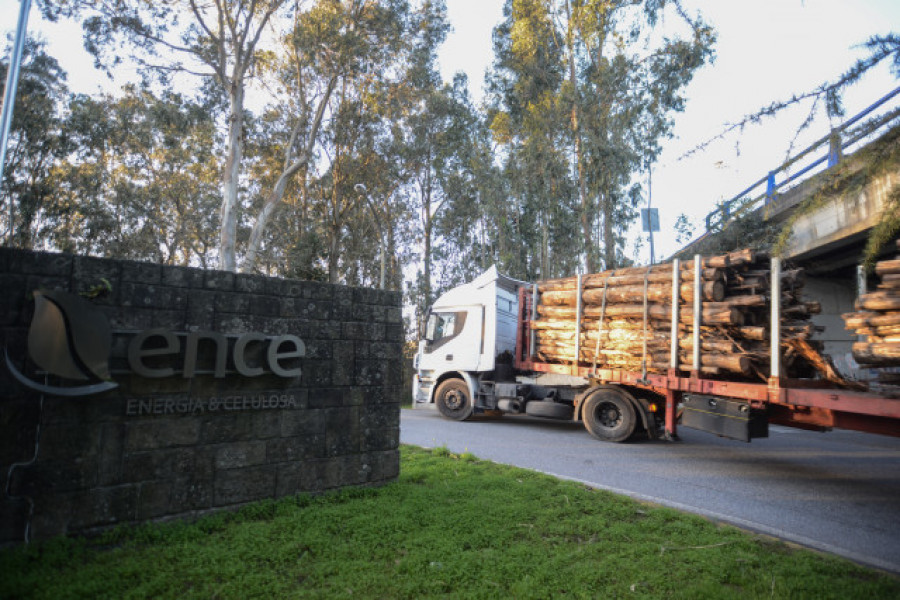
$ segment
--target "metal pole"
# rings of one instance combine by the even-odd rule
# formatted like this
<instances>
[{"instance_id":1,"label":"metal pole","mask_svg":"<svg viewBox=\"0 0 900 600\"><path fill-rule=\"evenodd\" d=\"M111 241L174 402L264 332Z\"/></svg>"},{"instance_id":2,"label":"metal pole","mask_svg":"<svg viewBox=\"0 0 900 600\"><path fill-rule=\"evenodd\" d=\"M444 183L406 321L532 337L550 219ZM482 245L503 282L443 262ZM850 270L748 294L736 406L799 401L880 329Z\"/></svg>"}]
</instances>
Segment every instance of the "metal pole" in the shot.
<instances>
[{"instance_id":1,"label":"metal pole","mask_svg":"<svg viewBox=\"0 0 900 600\"><path fill-rule=\"evenodd\" d=\"M674 259L673 264L672 304L671 330L670 369L677 369L678 365L678 327L679 319L680 281L680 259Z\"/></svg>"},{"instance_id":2,"label":"metal pole","mask_svg":"<svg viewBox=\"0 0 900 600\"><path fill-rule=\"evenodd\" d=\"M865 267L862 265L857 265L857 300L859 300L861 296L867 293L867 279ZM858 335L858 341L862 342L866 341L866 335Z\"/></svg>"},{"instance_id":3,"label":"metal pole","mask_svg":"<svg viewBox=\"0 0 900 600\"><path fill-rule=\"evenodd\" d=\"M867 278L865 268L863 265L857 265L857 293L858 291L857 300L861 296L867 293Z\"/></svg>"},{"instance_id":4,"label":"metal pole","mask_svg":"<svg viewBox=\"0 0 900 600\"><path fill-rule=\"evenodd\" d=\"M652 214L650 210L652 198L652 170L650 170L648 174L648 200L647 204L649 228L650 258L650 263L651 265L655 264L654 239L653 232L653 223Z\"/></svg>"},{"instance_id":5,"label":"metal pole","mask_svg":"<svg viewBox=\"0 0 900 600\"><path fill-rule=\"evenodd\" d=\"M702 310L702 258L698 253L694 258L694 285L693 308L694 315L693 346L693 369L695 373L699 374L701 366L701 337L700 333Z\"/></svg>"},{"instance_id":6,"label":"metal pole","mask_svg":"<svg viewBox=\"0 0 900 600\"><path fill-rule=\"evenodd\" d=\"M3 182L8 136L11 125L22 55L27 31L27 22L31 4L31 0L20 0L20 9L15 38L10 58L5 90L0 117L0 183ZM10 198L10 212L9 233L12 234L13 225L12 220L12 201Z\"/></svg>"},{"instance_id":7,"label":"metal pole","mask_svg":"<svg viewBox=\"0 0 900 600\"><path fill-rule=\"evenodd\" d=\"M771 339L770 377L775 378L780 377L781 371L781 358L780 349L781 327L780 319L781 313L781 263L779 258L773 257L771 261L771 331L770 335Z\"/></svg>"}]
</instances>

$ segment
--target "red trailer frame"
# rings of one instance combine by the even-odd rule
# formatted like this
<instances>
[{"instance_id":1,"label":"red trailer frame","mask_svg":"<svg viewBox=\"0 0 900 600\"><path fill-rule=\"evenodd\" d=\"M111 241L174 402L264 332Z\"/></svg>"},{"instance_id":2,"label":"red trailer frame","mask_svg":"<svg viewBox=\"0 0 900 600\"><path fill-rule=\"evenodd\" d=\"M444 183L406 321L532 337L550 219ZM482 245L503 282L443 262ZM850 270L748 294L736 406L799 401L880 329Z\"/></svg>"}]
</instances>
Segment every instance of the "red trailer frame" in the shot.
<instances>
[{"instance_id":1,"label":"red trailer frame","mask_svg":"<svg viewBox=\"0 0 900 600\"><path fill-rule=\"evenodd\" d=\"M876 394L848 391L821 380L793 380L780 377L770 377L766 384L701 378L696 371L688 372L670 368L666 374L643 373L620 370L600 369L592 370L591 366L573 360L571 364L548 363L538 360L531 352L533 342L530 326L533 313L532 290L520 287L517 338L514 365L517 370L578 376L600 384L617 384L649 391L665 398L665 429L668 437L673 438L677 435L676 407L684 394L700 394L746 401L754 408L766 408L769 422L803 429L826 430L835 427L900 437L900 399L881 397Z\"/></svg>"}]
</instances>

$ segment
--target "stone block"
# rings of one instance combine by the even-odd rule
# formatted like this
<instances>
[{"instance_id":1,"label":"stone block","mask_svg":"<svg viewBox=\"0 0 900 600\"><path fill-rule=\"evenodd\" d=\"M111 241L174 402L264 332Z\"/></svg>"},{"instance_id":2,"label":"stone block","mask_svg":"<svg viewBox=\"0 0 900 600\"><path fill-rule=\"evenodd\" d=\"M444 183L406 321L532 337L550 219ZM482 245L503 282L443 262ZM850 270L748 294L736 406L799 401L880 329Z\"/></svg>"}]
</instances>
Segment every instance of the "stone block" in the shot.
<instances>
[{"instance_id":1,"label":"stone block","mask_svg":"<svg viewBox=\"0 0 900 600\"><path fill-rule=\"evenodd\" d=\"M96 304L115 306L120 302L121 278L121 264L117 261L76 255L73 259L73 268L71 290L77 294L93 292L97 294L91 301Z\"/></svg>"},{"instance_id":2,"label":"stone block","mask_svg":"<svg viewBox=\"0 0 900 600\"><path fill-rule=\"evenodd\" d=\"M185 475L193 473L195 464L193 448L177 448L129 453L124 456L121 481L115 483L133 483L169 479L176 475Z\"/></svg>"},{"instance_id":3,"label":"stone block","mask_svg":"<svg viewBox=\"0 0 900 600\"><path fill-rule=\"evenodd\" d=\"M385 338L385 325L382 323L356 322L345 322L342 326L342 334L345 339L372 341L383 341Z\"/></svg>"},{"instance_id":4,"label":"stone block","mask_svg":"<svg viewBox=\"0 0 900 600\"><path fill-rule=\"evenodd\" d=\"M265 465L236 469L220 470L216 472L213 505L219 507L239 504L274 497L277 472L277 468L273 465Z\"/></svg>"},{"instance_id":5,"label":"stone block","mask_svg":"<svg viewBox=\"0 0 900 600\"><path fill-rule=\"evenodd\" d=\"M277 465L276 486L276 497L283 497L293 495L305 491L303 487L303 471L309 468L306 464L299 462L286 462Z\"/></svg>"},{"instance_id":6,"label":"stone block","mask_svg":"<svg viewBox=\"0 0 900 600\"><path fill-rule=\"evenodd\" d=\"M339 407L343 405L343 395L340 388L322 388L310 390L308 404L310 408L320 408Z\"/></svg>"},{"instance_id":7,"label":"stone block","mask_svg":"<svg viewBox=\"0 0 900 600\"><path fill-rule=\"evenodd\" d=\"M381 386L387 382L387 377L388 365L385 361L357 360L354 384L362 386Z\"/></svg>"},{"instance_id":8,"label":"stone block","mask_svg":"<svg viewBox=\"0 0 900 600\"><path fill-rule=\"evenodd\" d=\"M29 294L35 290L54 290L71 291L70 286L71 282L69 278L50 275L34 274L28 274L26 281L26 289Z\"/></svg>"},{"instance_id":9,"label":"stone block","mask_svg":"<svg viewBox=\"0 0 900 600\"><path fill-rule=\"evenodd\" d=\"M324 433L318 432L295 437L272 439L267 442L267 459L269 463L295 462L313 458L320 458L325 456L325 437Z\"/></svg>"},{"instance_id":10,"label":"stone block","mask_svg":"<svg viewBox=\"0 0 900 600\"><path fill-rule=\"evenodd\" d=\"M232 291L234 287L235 274L230 272L213 270L208 270L204 272L204 288L209 289L223 291Z\"/></svg>"},{"instance_id":11,"label":"stone block","mask_svg":"<svg viewBox=\"0 0 900 600\"><path fill-rule=\"evenodd\" d=\"M188 304L186 314L186 322L190 331L209 331L213 329L214 323L216 300L216 292L204 290L191 289L188 300Z\"/></svg>"},{"instance_id":12,"label":"stone block","mask_svg":"<svg viewBox=\"0 0 900 600\"><path fill-rule=\"evenodd\" d=\"M73 493L70 506L60 508L67 520L66 531L78 531L95 527L108 526L133 522L137 516L137 512L139 488L135 486L119 486L108 488L99 488Z\"/></svg>"},{"instance_id":13,"label":"stone block","mask_svg":"<svg viewBox=\"0 0 900 600\"><path fill-rule=\"evenodd\" d=\"M361 437L361 450L365 452L382 451L395 449L399 447L399 428L379 428L371 427L363 429Z\"/></svg>"},{"instance_id":14,"label":"stone block","mask_svg":"<svg viewBox=\"0 0 900 600\"><path fill-rule=\"evenodd\" d=\"M250 312L256 315L271 317L275 317L280 316L281 308L281 302L279 298L270 296L253 295L249 297L250 301Z\"/></svg>"},{"instance_id":15,"label":"stone block","mask_svg":"<svg viewBox=\"0 0 900 600\"><path fill-rule=\"evenodd\" d=\"M290 295L317 300L333 300L335 296L336 290L340 289L339 286L318 282L310 282L288 282L290 287L289 289Z\"/></svg>"},{"instance_id":16,"label":"stone block","mask_svg":"<svg viewBox=\"0 0 900 600\"><path fill-rule=\"evenodd\" d=\"M158 285L162 283L163 271L163 266L159 264L153 263L129 261L121 261L121 276L123 282L140 282L149 285Z\"/></svg>"},{"instance_id":17,"label":"stone block","mask_svg":"<svg viewBox=\"0 0 900 600\"><path fill-rule=\"evenodd\" d=\"M312 360L303 359L303 381L306 386L310 388L317 388L332 386L332 375L333 365L332 361ZM312 396L310 400L312 403Z\"/></svg>"},{"instance_id":18,"label":"stone block","mask_svg":"<svg viewBox=\"0 0 900 600\"><path fill-rule=\"evenodd\" d=\"M245 294L220 292L216 294L215 305L216 312L223 313L252 314L250 308L250 296Z\"/></svg>"},{"instance_id":19,"label":"stone block","mask_svg":"<svg viewBox=\"0 0 900 600\"><path fill-rule=\"evenodd\" d=\"M238 292L256 295L264 294L268 293L269 287L268 282L270 278L266 276L257 274L236 274L234 282L234 290Z\"/></svg>"},{"instance_id":20,"label":"stone block","mask_svg":"<svg viewBox=\"0 0 900 600\"><path fill-rule=\"evenodd\" d=\"M3 292L0 298L0 327L26 323L25 314L26 305L32 301L32 291L26 287L27 277L21 274L0 273L0 288Z\"/></svg>"},{"instance_id":21,"label":"stone block","mask_svg":"<svg viewBox=\"0 0 900 600\"><path fill-rule=\"evenodd\" d=\"M188 291L183 288L170 287L157 284L152 284L122 281L120 292L121 305L125 307L154 308L164 309L168 311L175 310L184 310L187 306ZM183 322L183 317L178 315L179 322Z\"/></svg>"},{"instance_id":22,"label":"stone block","mask_svg":"<svg viewBox=\"0 0 900 600\"><path fill-rule=\"evenodd\" d=\"M264 411L256 413L251 416L253 439L269 439L281 436L282 420L282 411ZM285 411L285 415L294 412L302 412L300 411Z\"/></svg>"},{"instance_id":23,"label":"stone block","mask_svg":"<svg viewBox=\"0 0 900 600\"><path fill-rule=\"evenodd\" d=\"M100 432L98 428L85 427L83 423L73 422L57 422L44 426L41 432L41 442L40 455L43 460L71 460L76 458L93 457L99 454L100 448Z\"/></svg>"},{"instance_id":24,"label":"stone block","mask_svg":"<svg viewBox=\"0 0 900 600\"><path fill-rule=\"evenodd\" d=\"M252 440L254 436L254 422L251 414L207 414L203 419L201 427L201 443L208 444L217 444L231 442Z\"/></svg>"},{"instance_id":25,"label":"stone block","mask_svg":"<svg viewBox=\"0 0 900 600\"><path fill-rule=\"evenodd\" d=\"M10 488L12 495L33 497L96 487L99 483L98 456L93 456L81 458L68 457L61 459L41 459L29 466L16 468L12 473L10 480Z\"/></svg>"},{"instance_id":26,"label":"stone block","mask_svg":"<svg viewBox=\"0 0 900 600\"><path fill-rule=\"evenodd\" d=\"M284 411L281 416L281 437L300 437L313 435L324 431L326 422L324 411L313 409L298 411Z\"/></svg>"},{"instance_id":27,"label":"stone block","mask_svg":"<svg viewBox=\"0 0 900 600\"><path fill-rule=\"evenodd\" d=\"M188 267L170 266L163 269L161 283L166 286L184 288L199 288L203 287L204 279L204 271L200 269Z\"/></svg>"},{"instance_id":28,"label":"stone block","mask_svg":"<svg viewBox=\"0 0 900 600\"><path fill-rule=\"evenodd\" d=\"M201 423L198 419L190 418L155 418L151 420L132 421L128 423L128 430L126 440L126 452L133 452L181 446L192 446L198 444L200 440Z\"/></svg>"},{"instance_id":29,"label":"stone block","mask_svg":"<svg viewBox=\"0 0 900 600\"><path fill-rule=\"evenodd\" d=\"M73 259L71 255L24 251L14 251L8 255L8 263L7 270L12 273L50 276L69 279L72 273Z\"/></svg>"},{"instance_id":30,"label":"stone block","mask_svg":"<svg viewBox=\"0 0 900 600\"><path fill-rule=\"evenodd\" d=\"M267 443L263 441L245 441L247 442L232 443L220 445L217 449L216 453L215 466L217 470L230 469L260 465L266 463L266 453Z\"/></svg>"}]
</instances>

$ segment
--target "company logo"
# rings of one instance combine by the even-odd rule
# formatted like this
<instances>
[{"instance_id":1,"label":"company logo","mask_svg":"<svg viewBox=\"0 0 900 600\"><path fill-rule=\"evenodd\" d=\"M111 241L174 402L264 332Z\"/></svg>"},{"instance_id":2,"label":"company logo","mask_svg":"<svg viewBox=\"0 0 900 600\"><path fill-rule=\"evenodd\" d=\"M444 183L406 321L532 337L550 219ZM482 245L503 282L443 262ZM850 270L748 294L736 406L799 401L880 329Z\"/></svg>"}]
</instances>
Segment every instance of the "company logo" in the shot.
<instances>
[{"instance_id":1,"label":"company logo","mask_svg":"<svg viewBox=\"0 0 900 600\"><path fill-rule=\"evenodd\" d=\"M7 350L5 357L7 367L15 379L28 388L39 392L61 396L81 396L103 392L116 388L118 384L111 381L108 362L112 338L109 323L102 312L81 297L61 291L34 291L35 310L28 336L28 353L34 363L49 375L76 382L81 385L52 386L29 379L16 368L10 359Z\"/></svg>"},{"instance_id":2,"label":"company logo","mask_svg":"<svg viewBox=\"0 0 900 600\"><path fill-rule=\"evenodd\" d=\"M298 336L289 334L270 336L255 332L227 336L219 332L200 331L179 334L162 328L155 328L135 333L128 344L127 359L132 373L145 378L166 378L181 374L185 379L204 374L223 379L232 371L243 377L255 377L268 374L287 379L301 378L300 359L305 356L305 344ZM56 290L34 292L35 310L28 337L28 353L35 365L46 374L74 382L74 385L51 385L29 379L12 363L7 350L5 357L7 367L14 378L29 389L58 396L83 396L108 391L119 386L111 380L109 365L112 335L108 320L100 310L79 296ZM207 350L200 360L200 345Z\"/></svg>"}]
</instances>

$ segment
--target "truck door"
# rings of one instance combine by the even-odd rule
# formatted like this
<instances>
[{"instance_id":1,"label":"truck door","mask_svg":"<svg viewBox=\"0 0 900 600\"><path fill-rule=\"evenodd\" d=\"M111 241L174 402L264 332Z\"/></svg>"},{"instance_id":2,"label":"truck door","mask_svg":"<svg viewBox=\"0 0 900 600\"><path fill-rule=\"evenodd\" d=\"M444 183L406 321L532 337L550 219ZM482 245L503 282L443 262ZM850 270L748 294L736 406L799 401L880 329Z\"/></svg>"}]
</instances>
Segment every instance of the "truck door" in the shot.
<instances>
[{"instance_id":1,"label":"truck door","mask_svg":"<svg viewBox=\"0 0 900 600\"><path fill-rule=\"evenodd\" d=\"M420 370L433 370L437 373L453 370L466 371L477 371L482 351L484 328L483 318L484 310L482 306L465 306L456 308L433 310L428 316L424 348L418 366Z\"/></svg>"}]
</instances>

